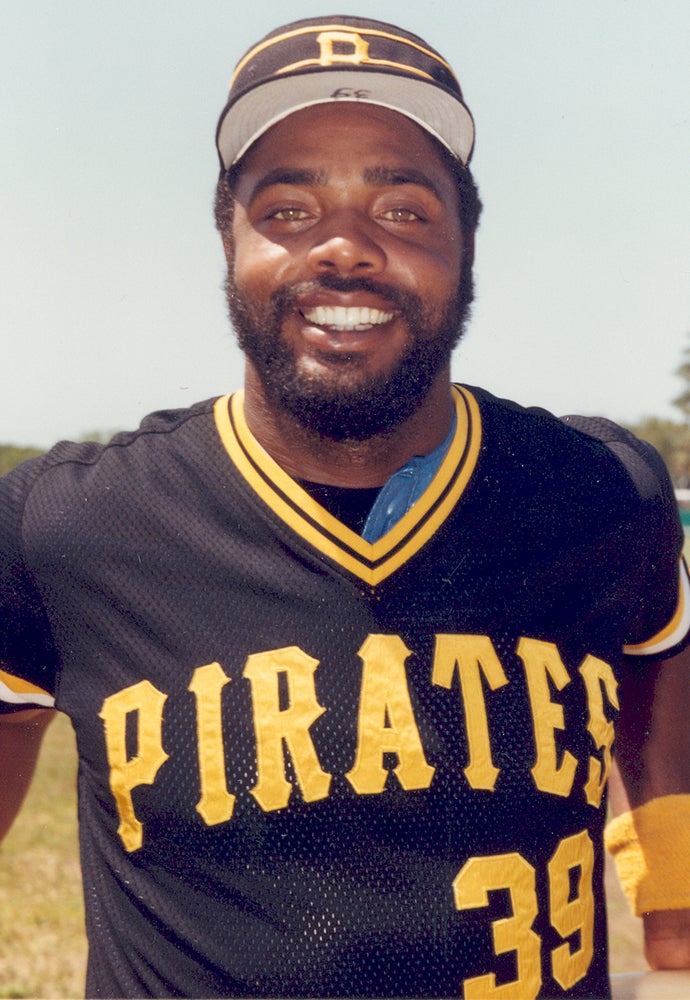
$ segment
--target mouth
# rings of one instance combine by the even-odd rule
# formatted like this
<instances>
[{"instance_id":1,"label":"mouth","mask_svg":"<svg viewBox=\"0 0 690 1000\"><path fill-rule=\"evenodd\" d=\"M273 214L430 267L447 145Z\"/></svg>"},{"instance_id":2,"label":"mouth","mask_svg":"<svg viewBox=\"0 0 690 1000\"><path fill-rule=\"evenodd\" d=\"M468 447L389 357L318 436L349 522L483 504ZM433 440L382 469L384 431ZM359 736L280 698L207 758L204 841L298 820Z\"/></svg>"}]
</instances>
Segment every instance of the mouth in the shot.
<instances>
[{"instance_id":1,"label":"mouth","mask_svg":"<svg viewBox=\"0 0 690 1000\"><path fill-rule=\"evenodd\" d=\"M389 323L394 317L395 313L364 306L321 305L311 308L300 311L305 320L315 326L332 331L343 332L362 332Z\"/></svg>"}]
</instances>

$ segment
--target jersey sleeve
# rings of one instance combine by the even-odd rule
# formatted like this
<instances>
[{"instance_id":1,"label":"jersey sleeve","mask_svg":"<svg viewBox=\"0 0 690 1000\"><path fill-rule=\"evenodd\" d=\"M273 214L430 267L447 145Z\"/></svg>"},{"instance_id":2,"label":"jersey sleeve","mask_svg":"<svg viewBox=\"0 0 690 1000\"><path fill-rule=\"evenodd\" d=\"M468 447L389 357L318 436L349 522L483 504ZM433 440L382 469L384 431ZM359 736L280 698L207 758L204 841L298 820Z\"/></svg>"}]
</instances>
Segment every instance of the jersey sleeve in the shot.
<instances>
[{"instance_id":1,"label":"jersey sleeve","mask_svg":"<svg viewBox=\"0 0 690 1000\"><path fill-rule=\"evenodd\" d=\"M623 648L625 654L632 658L665 659L674 655L690 643L690 580L687 566L683 557L684 534L672 484L664 462L652 445L605 418L563 417L564 422L601 441L616 457L628 474L638 497L636 523L632 525L634 544L631 548L629 570L635 586L637 608L630 635Z\"/></svg>"},{"instance_id":2,"label":"jersey sleeve","mask_svg":"<svg viewBox=\"0 0 690 1000\"><path fill-rule=\"evenodd\" d=\"M0 714L31 707L51 707L55 704L56 672L56 657L49 622L38 590L24 556L24 513L27 499L43 468L43 459L30 459L0 479Z\"/></svg>"}]
</instances>

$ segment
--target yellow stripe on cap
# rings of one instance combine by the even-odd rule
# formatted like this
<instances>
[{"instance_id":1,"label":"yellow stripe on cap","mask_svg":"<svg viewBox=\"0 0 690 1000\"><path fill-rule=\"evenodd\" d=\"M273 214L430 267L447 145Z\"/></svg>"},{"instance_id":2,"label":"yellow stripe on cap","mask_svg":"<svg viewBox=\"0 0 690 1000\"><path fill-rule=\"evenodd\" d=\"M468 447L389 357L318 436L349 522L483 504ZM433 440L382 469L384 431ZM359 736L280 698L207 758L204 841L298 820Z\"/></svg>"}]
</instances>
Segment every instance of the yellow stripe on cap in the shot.
<instances>
[{"instance_id":1,"label":"yellow stripe on cap","mask_svg":"<svg viewBox=\"0 0 690 1000\"><path fill-rule=\"evenodd\" d=\"M309 34L322 34L326 32L341 32L351 37L368 35L382 38L409 46L420 52L427 57L433 59L441 65L455 78L453 71L449 64L435 52L407 38L377 29L369 28L363 26L355 30L353 25L331 24L326 23L321 25L311 25L295 29L267 39L258 44L241 59L234 72L231 82L231 89L237 77L247 64L257 55L276 44L297 37ZM345 57L339 57L335 54L332 62L326 63L316 60L311 65L331 65L339 63L352 63L352 59ZM398 68L415 73L420 72L414 68L402 63ZM293 70L300 67L296 65L288 68ZM279 72L288 72L287 67ZM373 62L366 59L364 64ZM395 66L390 62L389 66Z\"/></svg>"},{"instance_id":2,"label":"yellow stripe on cap","mask_svg":"<svg viewBox=\"0 0 690 1000\"><path fill-rule=\"evenodd\" d=\"M357 63L357 65L366 65L382 67L398 70L403 70L428 80L433 80L432 76L424 71L415 67L380 59L367 58L365 63ZM309 68L311 66L318 66L325 65L319 60L314 59L312 60L305 60L283 68L275 75L286 74L297 70ZM349 60L343 58L327 65L335 65L341 63L349 62Z\"/></svg>"}]
</instances>

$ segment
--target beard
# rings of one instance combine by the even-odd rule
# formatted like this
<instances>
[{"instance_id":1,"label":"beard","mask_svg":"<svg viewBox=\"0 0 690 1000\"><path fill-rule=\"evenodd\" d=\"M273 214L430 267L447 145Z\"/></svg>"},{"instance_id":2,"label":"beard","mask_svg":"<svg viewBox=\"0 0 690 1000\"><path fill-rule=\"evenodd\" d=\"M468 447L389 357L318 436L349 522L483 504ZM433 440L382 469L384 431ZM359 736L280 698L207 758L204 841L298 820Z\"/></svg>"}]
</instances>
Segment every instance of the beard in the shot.
<instances>
[{"instance_id":1,"label":"beard","mask_svg":"<svg viewBox=\"0 0 690 1000\"><path fill-rule=\"evenodd\" d=\"M334 441L365 440L391 432L412 416L424 401L440 371L449 363L452 352L463 334L473 296L471 268L466 265L456 293L442 308L426 306L421 297L372 280L326 274L312 281L277 288L263 308L247 301L237 289L231 264L226 282L226 294L230 316L240 347L255 368L270 403L308 429ZM329 364L341 367L342 376L332 381L313 373L300 370L293 351L281 338L283 320L294 309L297 298L322 289L349 292L362 291L377 295L394 304L409 331L410 342L392 370L371 376L365 381L357 376L357 356L346 354L334 359L329 355Z\"/></svg>"}]
</instances>

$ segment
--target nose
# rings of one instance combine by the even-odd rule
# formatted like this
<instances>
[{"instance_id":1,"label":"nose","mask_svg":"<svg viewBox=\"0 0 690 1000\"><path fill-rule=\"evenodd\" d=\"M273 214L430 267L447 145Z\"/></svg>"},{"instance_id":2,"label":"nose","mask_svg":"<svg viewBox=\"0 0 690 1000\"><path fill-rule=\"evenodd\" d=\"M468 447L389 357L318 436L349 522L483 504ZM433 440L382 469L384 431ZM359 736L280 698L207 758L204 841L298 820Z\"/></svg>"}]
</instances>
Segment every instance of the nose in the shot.
<instances>
[{"instance_id":1,"label":"nose","mask_svg":"<svg viewBox=\"0 0 690 1000\"><path fill-rule=\"evenodd\" d=\"M386 262L385 252L370 230L371 223L367 220L356 217L350 213L339 213L319 227L318 237L308 254L308 263L314 273L321 274L328 272L345 276L379 274L384 269Z\"/></svg>"}]
</instances>

